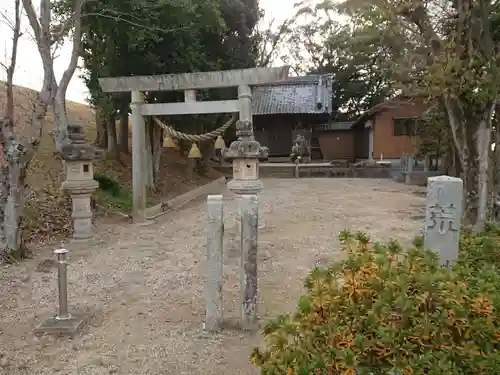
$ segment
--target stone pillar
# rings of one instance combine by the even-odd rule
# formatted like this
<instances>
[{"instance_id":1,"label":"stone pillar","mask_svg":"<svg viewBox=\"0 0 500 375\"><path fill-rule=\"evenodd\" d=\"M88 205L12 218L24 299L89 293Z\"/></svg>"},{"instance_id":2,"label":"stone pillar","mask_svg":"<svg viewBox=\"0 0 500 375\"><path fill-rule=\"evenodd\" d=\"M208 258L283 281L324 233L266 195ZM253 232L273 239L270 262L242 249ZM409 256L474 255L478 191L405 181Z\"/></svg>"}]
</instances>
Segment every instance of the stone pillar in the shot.
<instances>
[{"instance_id":1,"label":"stone pillar","mask_svg":"<svg viewBox=\"0 0 500 375\"><path fill-rule=\"evenodd\" d=\"M367 127L369 132L368 137L368 157L370 161L373 161L374 146L374 142L373 125L373 121L371 120L370 119L368 123L367 121Z\"/></svg>"},{"instance_id":2,"label":"stone pillar","mask_svg":"<svg viewBox=\"0 0 500 375\"><path fill-rule=\"evenodd\" d=\"M89 239L93 236L93 232L91 202L91 195L96 190L99 185L93 178L93 166L92 161L101 156L101 152L93 147L85 143L82 126L74 125L68 127L69 138L71 142L63 147L61 155L65 162L66 172L66 178L61 187L71 196L72 202L73 236L73 240L85 240Z\"/></svg>"},{"instance_id":3,"label":"stone pillar","mask_svg":"<svg viewBox=\"0 0 500 375\"><path fill-rule=\"evenodd\" d=\"M240 107L239 108L239 120L244 121L249 121L253 124L252 107L252 96L251 87L247 85L239 85L238 88L238 98ZM253 125L250 129L251 134L250 136L253 140L254 138Z\"/></svg>"},{"instance_id":4,"label":"stone pillar","mask_svg":"<svg viewBox=\"0 0 500 375\"><path fill-rule=\"evenodd\" d=\"M133 91L131 95L132 129L132 164L133 200L133 212L132 214L134 223L145 222L146 196L146 176L145 172L146 150L145 124L144 119L141 113L141 105L144 104L144 96L142 92L138 91Z\"/></svg>"},{"instance_id":5,"label":"stone pillar","mask_svg":"<svg viewBox=\"0 0 500 375\"><path fill-rule=\"evenodd\" d=\"M208 221L207 226L207 274L206 297L206 317L205 330L212 332L216 332L220 330L223 316L223 234L224 230L223 217L223 195L209 195L207 198Z\"/></svg>"},{"instance_id":6,"label":"stone pillar","mask_svg":"<svg viewBox=\"0 0 500 375\"><path fill-rule=\"evenodd\" d=\"M90 186L90 189L83 193L82 192L76 193L74 190L70 193L72 197L72 216L74 228L73 239L78 240L84 240L92 237L92 222L91 197L92 193L98 186L97 182L95 186Z\"/></svg>"},{"instance_id":7,"label":"stone pillar","mask_svg":"<svg viewBox=\"0 0 500 375\"><path fill-rule=\"evenodd\" d=\"M463 181L459 178L447 176L428 177L426 205L426 219L424 231L424 245L428 249L438 253L441 265L448 266L457 259L458 255L460 234L460 229L463 206Z\"/></svg>"},{"instance_id":8,"label":"stone pillar","mask_svg":"<svg viewBox=\"0 0 500 375\"><path fill-rule=\"evenodd\" d=\"M429 155L427 154L425 154L424 159L424 171L426 174L429 170Z\"/></svg>"},{"instance_id":9,"label":"stone pillar","mask_svg":"<svg viewBox=\"0 0 500 375\"><path fill-rule=\"evenodd\" d=\"M405 184L411 184L411 176L413 169L414 160L412 155L406 155L407 157L406 163Z\"/></svg>"},{"instance_id":10,"label":"stone pillar","mask_svg":"<svg viewBox=\"0 0 500 375\"><path fill-rule=\"evenodd\" d=\"M241 279L241 289L242 293L241 308L241 319L242 329L247 330L252 330L258 328L257 306L258 302L258 264L257 260L258 254L258 208L259 204L257 195L243 195L240 200L241 226L241 242L242 246L241 261L242 270Z\"/></svg>"}]
</instances>

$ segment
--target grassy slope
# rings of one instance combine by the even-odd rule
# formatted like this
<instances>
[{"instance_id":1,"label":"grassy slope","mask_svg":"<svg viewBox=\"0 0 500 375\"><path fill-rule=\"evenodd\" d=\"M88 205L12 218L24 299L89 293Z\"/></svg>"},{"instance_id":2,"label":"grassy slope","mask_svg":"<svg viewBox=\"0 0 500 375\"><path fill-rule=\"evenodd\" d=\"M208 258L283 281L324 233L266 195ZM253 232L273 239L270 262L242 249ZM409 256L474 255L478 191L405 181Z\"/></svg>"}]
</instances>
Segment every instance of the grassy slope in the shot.
<instances>
[{"instance_id":1,"label":"grassy slope","mask_svg":"<svg viewBox=\"0 0 500 375\"><path fill-rule=\"evenodd\" d=\"M70 207L70 200L60 192L60 185L64 177L60 161L53 156L54 148L52 137L54 126L51 113L49 111L38 152L31 165L28 174L28 186L25 214L26 242L35 243L52 241L68 234L71 228ZM158 197L170 197L178 195L220 176L217 172L210 170L206 176L195 176L191 179L185 176L186 160L171 150L165 149L163 154L161 171L159 181L159 191L151 195ZM102 172L118 181L127 190L131 190L131 156L128 154L121 157L121 164L113 160L105 159L96 163L96 171ZM94 111L86 105L68 101L67 106L70 121L84 125L87 140L91 142L95 139L96 131ZM15 87L15 94L17 132L29 135L29 129L24 127L29 123L30 103L36 92L23 87ZM0 113L3 114L5 99L5 85L0 82Z\"/></svg>"}]
</instances>

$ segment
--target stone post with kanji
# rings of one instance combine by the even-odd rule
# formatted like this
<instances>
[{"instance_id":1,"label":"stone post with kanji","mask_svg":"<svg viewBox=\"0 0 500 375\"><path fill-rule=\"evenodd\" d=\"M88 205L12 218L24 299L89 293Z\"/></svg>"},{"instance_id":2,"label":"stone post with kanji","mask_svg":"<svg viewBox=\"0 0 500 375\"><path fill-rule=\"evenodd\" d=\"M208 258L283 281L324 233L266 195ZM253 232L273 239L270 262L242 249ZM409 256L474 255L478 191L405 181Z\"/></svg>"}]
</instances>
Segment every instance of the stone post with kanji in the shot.
<instances>
[{"instance_id":1,"label":"stone post with kanji","mask_svg":"<svg viewBox=\"0 0 500 375\"><path fill-rule=\"evenodd\" d=\"M426 205L426 215L424 233L424 244L426 248L437 253L441 264L449 267L458 257L460 234L461 219L463 207L463 179L447 176L428 177Z\"/></svg>"}]
</instances>

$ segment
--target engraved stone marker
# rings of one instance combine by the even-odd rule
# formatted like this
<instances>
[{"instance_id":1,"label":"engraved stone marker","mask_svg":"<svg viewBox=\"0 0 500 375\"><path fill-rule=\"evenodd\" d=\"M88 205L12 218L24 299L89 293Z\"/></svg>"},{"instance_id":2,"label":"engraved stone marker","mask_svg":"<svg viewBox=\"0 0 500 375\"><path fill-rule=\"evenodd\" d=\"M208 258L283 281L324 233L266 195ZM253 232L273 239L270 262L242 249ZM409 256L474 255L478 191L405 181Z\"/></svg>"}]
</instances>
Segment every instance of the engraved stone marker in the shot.
<instances>
[{"instance_id":1,"label":"engraved stone marker","mask_svg":"<svg viewBox=\"0 0 500 375\"><path fill-rule=\"evenodd\" d=\"M207 232L207 265L208 271L207 275L206 296L206 318L205 329L209 331L219 331L221 328L221 324L223 316L223 235L224 231L223 216L223 195L209 195L207 198L208 219Z\"/></svg>"},{"instance_id":2,"label":"engraved stone marker","mask_svg":"<svg viewBox=\"0 0 500 375\"><path fill-rule=\"evenodd\" d=\"M241 230L241 242L242 246L241 261L242 271L241 287L242 291L241 312L241 321L243 330L250 330L255 329L258 324L257 312L258 294L258 264L257 260L258 256L258 209L259 203L257 195L244 195L240 198Z\"/></svg>"},{"instance_id":3,"label":"engraved stone marker","mask_svg":"<svg viewBox=\"0 0 500 375\"><path fill-rule=\"evenodd\" d=\"M438 253L441 265L448 266L458 258L461 219L463 206L463 179L447 176L428 177L426 205L426 218L424 231L425 235L424 245L428 249Z\"/></svg>"}]
</instances>

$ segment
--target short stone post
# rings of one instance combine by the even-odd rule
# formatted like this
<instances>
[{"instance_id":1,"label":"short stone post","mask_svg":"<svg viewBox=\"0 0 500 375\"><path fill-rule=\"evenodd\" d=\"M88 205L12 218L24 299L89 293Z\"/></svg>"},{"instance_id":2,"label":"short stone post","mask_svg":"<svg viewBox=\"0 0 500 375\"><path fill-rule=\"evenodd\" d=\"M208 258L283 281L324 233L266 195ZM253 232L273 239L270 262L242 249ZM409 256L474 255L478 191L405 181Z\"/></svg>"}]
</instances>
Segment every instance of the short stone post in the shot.
<instances>
[{"instance_id":1,"label":"short stone post","mask_svg":"<svg viewBox=\"0 0 500 375\"><path fill-rule=\"evenodd\" d=\"M91 194L99 187L98 182L93 179L93 160L99 158L102 152L85 143L83 132L83 127L76 125L72 125L68 127L71 143L62 147L62 157L65 161L66 171L66 180L62 183L61 188L69 193L72 199L73 236L73 240L86 240L91 238L93 234L92 225Z\"/></svg>"},{"instance_id":2,"label":"short stone post","mask_svg":"<svg viewBox=\"0 0 500 375\"><path fill-rule=\"evenodd\" d=\"M407 160L407 154L402 154L400 158L400 169L401 179L404 184L406 178Z\"/></svg>"},{"instance_id":3,"label":"short stone post","mask_svg":"<svg viewBox=\"0 0 500 375\"><path fill-rule=\"evenodd\" d=\"M426 219L424 231L424 245L428 249L438 253L441 265L448 266L458 258L461 220L463 206L463 179L447 176L428 177L426 205Z\"/></svg>"},{"instance_id":4,"label":"short stone post","mask_svg":"<svg viewBox=\"0 0 500 375\"><path fill-rule=\"evenodd\" d=\"M59 249L54 251L57 257L58 267L58 286L59 302L59 306L58 313L56 317L57 320L65 320L70 319L71 315L69 314L68 307L68 302L67 279L67 255L68 251L65 249Z\"/></svg>"},{"instance_id":5,"label":"short stone post","mask_svg":"<svg viewBox=\"0 0 500 375\"><path fill-rule=\"evenodd\" d=\"M73 335L78 332L84 323L84 319L81 317L73 315L69 313L68 304L67 279L67 273L68 249L58 249L53 252L57 256L58 270L58 311L56 315L48 319L35 329L35 334L41 334L45 333L59 335Z\"/></svg>"},{"instance_id":6,"label":"short stone post","mask_svg":"<svg viewBox=\"0 0 500 375\"><path fill-rule=\"evenodd\" d=\"M429 170L429 155L427 154L425 154L424 159L424 171L426 174Z\"/></svg>"},{"instance_id":7,"label":"short stone post","mask_svg":"<svg viewBox=\"0 0 500 375\"><path fill-rule=\"evenodd\" d=\"M295 178L300 178L300 173L299 169L300 167L299 162L300 164L300 158L298 157L295 161Z\"/></svg>"},{"instance_id":8,"label":"short stone post","mask_svg":"<svg viewBox=\"0 0 500 375\"><path fill-rule=\"evenodd\" d=\"M207 211L208 215L207 230L207 266L206 303L206 317L205 328L207 331L214 332L220 331L223 315L223 234L224 230L223 217L223 195L209 195L207 198Z\"/></svg>"},{"instance_id":9,"label":"short stone post","mask_svg":"<svg viewBox=\"0 0 500 375\"><path fill-rule=\"evenodd\" d=\"M413 170L414 160L412 155L407 155L406 167L405 180L405 184L411 184L411 175Z\"/></svg>"},{"instance_id":10,"label":"short stone post","mask_svg":"<svg viewBox=\"0 0 500 375\"><path fill-rule=\"evenodd\" d=\"M252 330L257 328L258 322L257 312L258 296L258 264L257 260L258 254L258 211L259 201L257 195L243 195L240 200L241 226L241 242L242 246L241 263L242 268L241 281L242 298L241 305L241 319L242 329L247 330Z\"/></svg>"}]
</instances>

